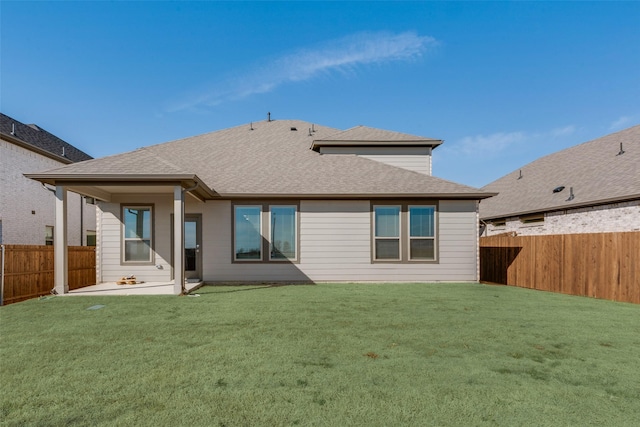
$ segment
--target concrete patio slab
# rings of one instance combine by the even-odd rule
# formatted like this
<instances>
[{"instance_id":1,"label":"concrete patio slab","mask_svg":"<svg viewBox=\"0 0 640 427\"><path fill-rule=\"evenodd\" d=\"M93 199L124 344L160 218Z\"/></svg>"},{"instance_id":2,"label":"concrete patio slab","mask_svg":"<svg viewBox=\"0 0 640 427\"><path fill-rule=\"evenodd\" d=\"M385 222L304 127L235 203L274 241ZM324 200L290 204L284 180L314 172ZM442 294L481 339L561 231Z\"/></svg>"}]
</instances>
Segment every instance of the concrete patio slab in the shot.
<instances>
[{"instance_id":1,"label":"concrete patio slab","mask_svg":"<svg viewBox=\"0 0 640 427\"><path fill-rule=\"evenodd\" d=\"M173 295L173 282L148 282L131 285L118 285L114 282L106 282L69 291L68 295L94 296L113 295ZM184 286L188 292L202 285L203 281L187 281Z\"/></svg>"}]
</instances>

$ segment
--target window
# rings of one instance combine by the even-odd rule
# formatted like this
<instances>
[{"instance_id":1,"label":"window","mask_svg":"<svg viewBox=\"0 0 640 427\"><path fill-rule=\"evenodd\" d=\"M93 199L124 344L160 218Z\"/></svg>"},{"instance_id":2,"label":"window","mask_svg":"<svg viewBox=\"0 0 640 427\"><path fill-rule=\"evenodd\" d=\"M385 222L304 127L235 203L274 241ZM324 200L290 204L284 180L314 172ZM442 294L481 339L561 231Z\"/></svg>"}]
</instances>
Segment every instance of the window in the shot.
<instances>
[{"instance_id":1,"label":"window","mask_svg":"<svg viewBox=\"0 0 640 427\"><path fill-rule=\"evenodd\" d=\"M54 243L54 227L52 226L45 226L45 245L53 245Z\"/></svg>"},{"instance_id":2,"label":"window","mask_svg":"<svg viewBox=\"0 0 640 427\"><path fill-rule=\"evenodd\" d=\"M520 220L522 224L531 224L531 225L543 223L544 221L544 214L533 214L535 215L531 215L520 217Z\"/></svg>"},{"instance_id":3,"label":"window","mask_svg":"<svg viewBox=\"0 0 640 427\"><path fill-rule=\"evenodd\" d=\"M400 260L400 206L375 206L374 209L374 232L375 236L374 251L375 251L374 258L378 260Z\"/></svg>"},{"instance_id":4,"label":"window","mask_svg":"<svg viewBox=\"0 0 640 427\"><path fill-rule=\"evenodd\" d=\"M435 206L409 206L409 260L435 260Z\"/></svg>"},{"instance_id":5,"label":"window","mask_svg":"<svg viewBox=\"0 0 640 427\"><path fill-rule=\"evenodd\" d=\"M152 239L152 206L123 206L123 243L124 247L123 254L123 258L124 262L153 262Z\"/></svg>"},{"instance_id":6,"label":"window","mask_svg":"<svg viewBox=\"0 0 640 427\"><path fill-rule=\"evenodd\" d=\"M261 218L262 206L235 206L234 245L234 260L245 260L254 261L262 259L262 235Z\"/></svg>"},{"instance_id":7,"label":"window","mask_svg":"<svg viewBox=\"0 0 640 427\"><path fill-rule=\"evenodd\" d=\"M436 219L437 205L411 205L403 203L398 205L374 205L372 209L373 215L372 219L373 223L372 229L373 239L372 249L373 253L372 262L413 262L437 261L437 224Z\"/></svg>"},{"instance_id":8,"label":"window","mask_svg":"<svg viewBox=\"0 0 640 427\"><path fill-rule=\"evenodd\" d=\"M258 204L254 205L234 205L234 252L233 261L248 261L258 262L281 261L296 261L298 257L298 205L279 205ZM268 257L262 254L268 253Z\"/></svg>"},{"instance_id":9,"label":"window","mask_svg":"<svg viewBox=\"0 0 640 427\"><path fill-rule=\"evenodd\" d=\"M96 233L95 231L87 230L86 233L86 245L89 246L96 246Z\"/></svg>"},{"instance_id":10,"label":"window","mask_svg":"<svg viewBox=\"0 0 640 427\"><path fill-rule=\"evenodd\" d=\"M296 215L296 206L271 206L269 210L270 214L270 260L277 260L296 259L297 234L296 229L297 220Z\"/></svg>"}]
</instances>

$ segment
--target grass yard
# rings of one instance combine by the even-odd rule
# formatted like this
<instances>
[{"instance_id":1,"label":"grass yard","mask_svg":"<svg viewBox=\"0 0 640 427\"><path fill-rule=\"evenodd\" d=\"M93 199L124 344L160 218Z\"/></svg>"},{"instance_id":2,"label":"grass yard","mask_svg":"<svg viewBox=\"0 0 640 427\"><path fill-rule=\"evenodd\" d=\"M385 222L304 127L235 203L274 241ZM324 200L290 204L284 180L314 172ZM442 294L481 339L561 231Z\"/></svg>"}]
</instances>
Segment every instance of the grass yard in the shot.
<instances>
[{"instance_id":1,"label":"grass yard","mask_svg":"<svg viewBox=\"0 0 640 427\"><path fill-rule=\"evenodd\" d=\"M479 426L554 425L638 425L640 418L640 306L515 288L468 284L325 284L313 286L246 287L205 287L198 291L200 297L143 296L101 297L53 297L0 307L0 423L7 426L48 425L344 426L441 425ZM88 311L97 304L105 307Z\"/></svg>"}]
</instances>

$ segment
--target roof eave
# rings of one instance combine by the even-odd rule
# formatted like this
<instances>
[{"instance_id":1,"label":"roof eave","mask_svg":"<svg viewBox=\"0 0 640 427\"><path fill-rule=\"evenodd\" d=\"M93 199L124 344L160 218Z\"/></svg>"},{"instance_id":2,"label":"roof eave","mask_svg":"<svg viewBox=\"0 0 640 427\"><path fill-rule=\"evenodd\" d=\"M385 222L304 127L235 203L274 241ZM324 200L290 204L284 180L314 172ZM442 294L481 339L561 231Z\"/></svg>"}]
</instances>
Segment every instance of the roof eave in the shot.
<instances>
[{"instance_id":1,"label":"roof eave","mask_svg":"<svg viewBox=\"0 0 640 427\"><path fill-rule=\"evenodd\" d=\"M444 142L443 140L427 139L421 140L401 140L397 141L373 140L325 140L313 140L311 148L316 151L322 147L352 147L357 146L402 147L427 146L434 148L440 145Z\"/></svg>"},{"instance_id":2,"label":"roof eave","mask_svg":"<svg viewBox=\"0 0 640 427\"><path fill-rule=\"evenodd\" d=\"M640 199L640 193L634 195L619 197L603 199L586 202L580 202L563 205L558 205L540 209L525 210L499 214L500 215L495 214L486 216L481 216L480 219L484 220L505 219L503 218L515 217L525 215L537 214L557 211L571 209L576 209L621 202L636 200Z\"/></svg>"},{"instance_id":3,"label":"roof eave","mask_svg":"<svg viewBox=\"0 0 640 427\"><path fill-rule=\"evenodd\" d=\"M377 199L456 199L478 200L492 197L498 193L252 193L248 192L246 193L220 193L221 199L313 199L332 200Z\"/></svg>"},{"instance_id":4,"label":"roof eave","mask_svg":"<svg viewBox=\"0 0 640 427\"><path fill-rule=\"evenodd\" d=\"M166 174L162 175L154 174L129 174L125 175L101 174L93 174L89 175L56 173L30 173L23 176L50 185L85 186L102 186L126 184L133 185L149 185L172 184L180 183L185 188L196 187L191 190L198 193L205 199L216 199L221 196L207 185L195 174Z\"/></svg>"},{"instance_id":5,"label":"roof eave","mask_svg":"<svg viewBox=\"0 0 640 427\"><path fill-rule=\"evenodd\" d=\"M9 134L4 133L0 133L1 137L9 142L19 146L28 150L57 161L66 164L70 164L75 162L66 157L60 156L29 143L13 136Z\"/></svg>"}]
</instances>

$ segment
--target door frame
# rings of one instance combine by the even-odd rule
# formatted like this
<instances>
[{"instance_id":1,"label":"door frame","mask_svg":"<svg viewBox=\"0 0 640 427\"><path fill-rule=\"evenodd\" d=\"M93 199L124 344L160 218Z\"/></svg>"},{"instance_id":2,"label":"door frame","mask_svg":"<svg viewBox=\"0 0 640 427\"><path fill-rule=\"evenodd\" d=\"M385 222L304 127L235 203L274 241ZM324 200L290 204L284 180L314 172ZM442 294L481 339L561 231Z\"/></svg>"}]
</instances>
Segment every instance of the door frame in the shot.
<instances>
[{"instance_id":1,"label":"door frame","mask_svg":"<svg viewBox=\"0 0 640 427\"><path fill-rule=\"evenodd\" d=\"M185 213L183 227L185 222L192 221L196 222L196 243L198 246L196 253L196 270L190 273L185 269L185 279L203 279L202 274L202 222L202 214L198 213ZM173 247L174 240L173 225L173 214L171 214L171 247ZM171 262L172 269L171 274L173 280L175 278L174 261L174 256L172 251Z\"/></svg>"}]
</instances>

